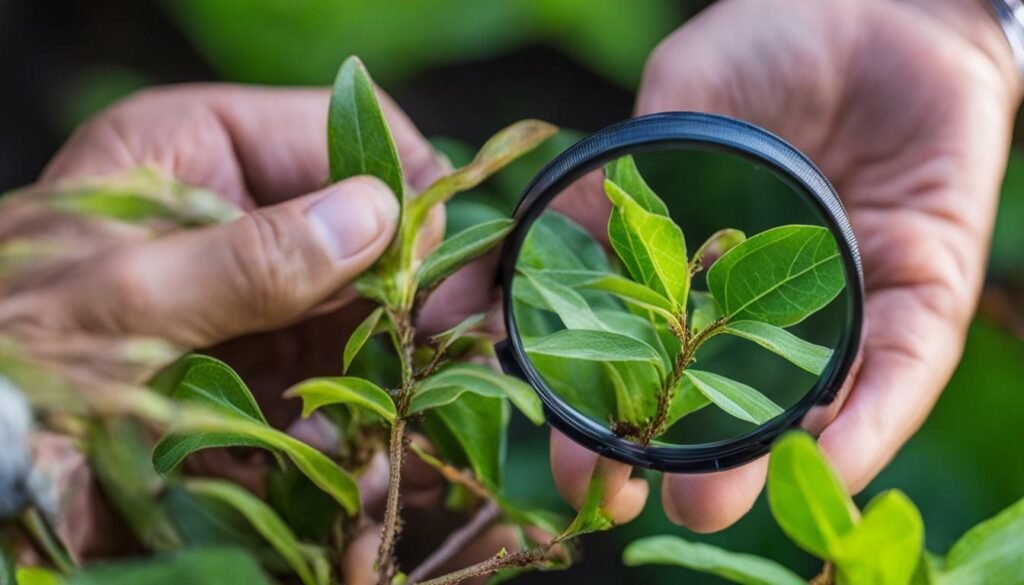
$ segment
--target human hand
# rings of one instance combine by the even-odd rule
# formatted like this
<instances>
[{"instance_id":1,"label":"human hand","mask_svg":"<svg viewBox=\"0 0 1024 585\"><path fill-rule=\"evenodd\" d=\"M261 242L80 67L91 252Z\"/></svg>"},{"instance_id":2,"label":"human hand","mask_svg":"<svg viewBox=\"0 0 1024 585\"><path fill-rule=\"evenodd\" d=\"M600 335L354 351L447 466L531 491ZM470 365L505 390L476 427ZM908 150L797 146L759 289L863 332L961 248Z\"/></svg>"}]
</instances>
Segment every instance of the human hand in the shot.
<instances>
[{"instance_id":1,"label":"human hand","mask_svg":"<svg viewBox=\"0 0 1024 585\"><path fill-rule=\"evenodd\" d=\"M712 6L664 41L649 60L636 105L638 114L675 110L707 111L738 117L771 130L807 153L833 182L848 211L862 253L867 289L865 334L859 367L835 402L810 413L804 425L820 434L820 443L851 491L859 491L885 466L926 417L956 367L984 277L985 261L1015 112L1020 99L1019 79L1006 39L986 3L979 0L906 1L725 0ZM668 518L701 533L726 528L749 510L765 482L766 457L738 469L703 475L665 475L661 496ZM552 464L559 490L571 502L580 503L597 457L556 433L552 440ZM639 511L647 491L620 481L607 493L606 506Z\"/></svg>"}]
</instances>

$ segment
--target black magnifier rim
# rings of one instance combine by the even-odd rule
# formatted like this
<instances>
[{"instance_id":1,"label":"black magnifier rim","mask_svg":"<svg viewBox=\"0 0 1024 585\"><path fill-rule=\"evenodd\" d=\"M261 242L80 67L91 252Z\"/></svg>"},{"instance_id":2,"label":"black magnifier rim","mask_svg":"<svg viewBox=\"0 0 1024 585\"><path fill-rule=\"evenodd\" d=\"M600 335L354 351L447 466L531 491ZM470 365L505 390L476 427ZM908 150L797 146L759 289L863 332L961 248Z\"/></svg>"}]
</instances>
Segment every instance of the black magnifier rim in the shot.
<instances>
[{"instance_id":1,"label":"black magnifier rim","mask_svg":"<svg viewBox=\"0 0 1024 585\"><path fill-rule=\"evenodd\" d=\"M860 255L848 217L832 185L808 158L781 138L757 126L726 116L693 112L668 112L638 117L606 128L577 142L548 164L525 190L516 210L517 225L504 244L499 275L504 296L504 316L508 339L499 344L498 356L506 372L522 379L534 388L543 402L548 423L580 445L607 457L636 466L670 472L710 472L739 466L767 453L774 439L788 429L798 426L812 406L831 403L851 370L859 348L862 334L864 286ZM512 284L520 251L532 224L560 192L584 175L621 156L641 152L671 149L693 149L731 153L773 172L816 209L835 236L844 266L849 297L847 321L844 333L819 381L798 403L770 421L741 436L717 442L685 446L639 445L613 434L610 429L581 414L548 387L525 353L518 331L512 303Z\"/></svg>"}]
</instances>

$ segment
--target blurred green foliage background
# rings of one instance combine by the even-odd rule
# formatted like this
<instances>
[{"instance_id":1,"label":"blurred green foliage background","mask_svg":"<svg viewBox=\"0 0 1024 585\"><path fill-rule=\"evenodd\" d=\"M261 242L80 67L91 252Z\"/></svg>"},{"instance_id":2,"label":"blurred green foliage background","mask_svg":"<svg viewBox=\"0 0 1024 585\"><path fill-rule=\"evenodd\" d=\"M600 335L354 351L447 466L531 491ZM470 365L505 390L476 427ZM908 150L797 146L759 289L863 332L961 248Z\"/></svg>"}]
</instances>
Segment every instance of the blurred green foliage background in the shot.
<instances>
[{"instance_id":1,"label":"blurred green foliage background","mask_svg":"<svg viewBox=\"0 0 1024 585\"><path fill-rule=\"evenodd\" d=\"M659 40L707 3L667 0L167 0L163 2L69 2L52 15L50 1L0 6L0 32L16 52L4 48L1 59L22 92L2 98L11 122L0 136L0 188L30 181L71 129L91 114L136 88L158 83L199 80L221 80L273 84L327 84L345 55L360 54L373 74L423 128L456 163L470 151L468 147L514 119L534 116L587 132L627 117L646 56ZM917 502L927 523L927 548L942 552L969 527L1024 496L1024 467L1019 447L1024 435L1024 176L1024 153L1011 156L993 245L988 284L959 369L926 425L858 501L889 487L901 487ZM656 483L652 483L652 501L640 519L615 531L588 538L585 562L569 574L527 576L522 582L544 583L586 578L590 582L653 582L658 574L682 583L685 570L652 568L626 569L618 559L623 545L640 536L667 532L777 559L810 577L820 566L798 550L775 528L763 497L751 514L729 531L702 537L668 523L661 514ZM509 481L517 498L555 507L561 506L547 470L547 433L517 423L510 446ZM576 137L565 132L543 152L515 166L460 203L451 223L457 228L508 210L536 167ZM686 574L686 583L716 583L713 577Z\"/></svg>"}]
</instances>

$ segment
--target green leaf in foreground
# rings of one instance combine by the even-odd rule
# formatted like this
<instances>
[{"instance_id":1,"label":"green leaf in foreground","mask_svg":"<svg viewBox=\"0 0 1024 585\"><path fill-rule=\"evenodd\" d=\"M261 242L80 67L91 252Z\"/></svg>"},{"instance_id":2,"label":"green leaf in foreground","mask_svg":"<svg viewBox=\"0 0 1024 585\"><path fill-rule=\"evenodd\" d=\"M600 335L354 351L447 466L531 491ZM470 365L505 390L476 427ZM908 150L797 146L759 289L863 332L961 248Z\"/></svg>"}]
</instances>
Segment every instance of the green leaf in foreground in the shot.
<instances>
[{"instance_id":1,"label":"green leaf in foreground","mask_svg":"<svg viewBox=\"0 0 1024 585\"><path fill-rule=\"evenodd\" d=\"M471 261L481 256L499 244L515 225L512 219L498 219L470 227L447 239L426 258L418 270L416 278L419 288L429 289Z\"/></svg>"},{"instance_id":2,"label":"green leaf in foreground","mask_svg":"<svg viewBox=\"0 0 1024 585\"><path fill-rule=\"evenodd\" d=\"M170 584L211 585L243 584L248 585L271 585L269 581L254 558L239 549L227 548L205 548L201 549L187 549L171 555L160 556L142 561L131 561L122 563L98 565L88 569L72 578L70 585L166 585Z\"/></svg>"},{"instance_id":3,"label":"green leaf in foreground","mask_svg":"<svg viewBox=\"0 0 1024 585\"><path fill-rule=\"evenodd\" d=\"M404 181L398 155L389 127L378 102L373 82L364 65L358 58L353 56L346 59L341 66L334 82L328 115L328 151L331 183L360 175L370 175L378 178L386 184L401 202L404 196Z\"/></svg>"},{"instance_id":4,"label":"green leaf in foreground","mask_svg":"<svg viewBox=\"0 0 1024 585\"><path fill-rule=\"evenodd\" d=\"M9 585L63 585L66 581L57 573L47 569L39 567L19 567L16 572L16 580L11 582Z\"/></svg>"},{"instance_id":5,"label":"green leaf in foreground","mask_svg":"<svg viewBox=\"0 0 1024 585\"><path fill-rule=\"evenodd\" d=\"M665 204L647 184L640 173L632 156L627 155L617 159L605 167L606 178L617 185L624 191L632 196L639 205L649 212L668 217L669 213Z\"/></svg>"},{"instance_id":6,"label":"green leaf in foreground","mask_svg":"<svg viewBox=\"0 0 1024 585\"><path fill-rule=\"evenodd\" d=\"M347 372L351 364L368 339L372 336L383 313L383 308L377 308L368 315L352 333L345 345L343 356L343 372Z\"/></svg>"},{"instance_id":7,"label":"green leaf in foreground","mask_svg":"<svg viewBox=\"0 0 1024 585\"><path fill-rule=\"evenodd\" d=\"M623 562L629 566L648 565L652 564L678 566L718 576L741 585L806 585L806 581L783 566L771 560L751 555L732 552L705 543L693 543L674 536L655 536L633 541L623 552Z\"/></svg>"},{"instance_id":8,"label":"green leaf in foreground","mask_svg":"<svg viewBox=\"0 0 1024 585\"><path fill-rule=\"evenodd\" d=\"M722 317L722 312L717 302L711 294L703 291L691 291L689 297L690 303L693 307L690 319L691 331L699 331L704 329Z\"/></svg>"},{"instance_id":9,"label":"green leaf in foreground","mask_svg":"<svg viewBox=\"0 0 1024 585\"><path fill-rule=\"evenodd\" d=\"M793 325L825 306L844 289L845 279L842 263L834 237L825 226L786 225L765 231L746 240L721 257L709 270L707 278L709 289L722 308L724 314L731 319L751 319L782 327Z\"/></svg>"},{"instance_id":10,"label":"green leaf in foreground","mask_svg":"<svg viewBox=\"0 0 1024 585\"><path fill-rule=\"evenodd\" d=\"M623 301L636 307L656 313L670 323L674 323L678 321L676 310L671 301L647 286L615 274L605 274L584 282L579 286L583 288L608 292L613 294Z\"/></svg>"},{"instance_id":11,"label":"green leaf in foreground","mask_svg":"<svg viewBox=\"0 0 1024 585\"><path fill-rule=\"evenodd\" d=\"M508 398L525 416L535 424L541 424L545 421L541 402L532 388L520 380L494 372L483 366L468 363L452 364L424 381L419 387L410 402L409 414L421 412L455 402L465 391L483 396Z\"/></svg>"},{"instance_id":12,"label":"green leaf in foreground","mask_svg":"<svg viewBox=\"0 0 1024 585\"><path fill-rule=\"evenodd\" d=\"M1024 499L1021 499L989 519L973 527L954 544L947 555L942 583L961 585L982 585L990 583L1019 583L1024 571Z\"/></svg>"},{"instance_id":13,"label":"green leaf in foreground","mask_svg":"<svg viewBox=\"0 0 1024 585\"><path fill-rule=\"evenodd\" d=\"M536 339L524 340L524 347L528 353L548 356L591 361L622 362L649 362L661 367L661 358L657 351L649 345L626 335L604 331L572 330L560 330L550 335Z\"/></svg>"},{"instance_id":14,"label":"green leaf in foreground","mask_svg":"<svg viewBox=\"0 0 1024 585\"><path fill-rule=\"evenodd\" d=\"M430 410L424 420L424 427L429 437L445 458L457 465L466 463L472 469L476 478L491 488L498 489L502 486L504 464L507 448L507 430L509 418L508 402L503 398L498 398L471 393L465 393L456 401Z\"/></svg>"},{"instance_id":15,"label":"green leaf in foreground","mask_svg":"<svg viewBox=\"0 0 1024 585\"><path fill-rule=\"evenodd\" d=\"M781 414L784 410L755 389L746 385L715 373L691 369L686 369L684 374L702 394L724 411L737 418L757 424L762 424Z\"/></svg>"},{"instance_id":16,"label":"green leaf in foreground","mask_svg":"<svg viewBox=\"0 0 1024 585\"><path fill-rule=\"evenodd\" d=\"M252 526L281 556L295 572L305 585L319 585L301 549L301 544L291 530L268 505L242 488L229 482L214 480L189 480L186 484L187 489L192 492L215 499L230 505L244 516Z\"/></svg>"},{"instance_id":17,"label":"green leaf in foreground","mask_svg":"<svg viewBox=\"0 0 1024 585\"><path fill-rule=\"evenodd\" d=\"M810 373L818 375L825 369L833 353L831 349L805 341L783 329L763 322L746 320L729 323L724 329L724 332L752 341L787 360Z\"/></svg>"},{"instance_id":18,"label":"green leaf in foreground","mask_svg":"<svg viewBox=\"0 0 1024 585\"><path fill-rule=\"evenodd\" d=\"M609 198L615 206L609 219L608 234L612 246L635 280L644 284L675 303L678 307L685 307L690 283L685 241L682 231L671 218L649 212L636 202L632 196L610 181L605 181L605 190Z\"/></svg>"},{"instance_id":19,"label":"green leaf in foreground","mask_svg":"<svg viewBox=\"0 0 1024 585\"><path fill-rule=\"evenodd\" d=\"M869 583L875 585L905 585L910 582L922 557L924 536L924 528L920 513L906 495L897 490L890 490L876 496L865 508L861 522L841 540L837 557L833 558L838 570L839 581L843 583Z\"/></svg>"},{"instance_id":20,"label":"green leaf in foreground","mask_svg":"<svg viewBox=\"0 0 1024 585\"><path fill-rule=\"evenodd\" d=\"M306 380L286 391L285 396L289 398L297 397L303 399L303 418L308 417L319 408L331 404L345 404L365 409L377 414L389 423L393 422L397 414L395 405L389 394L374 383L364 379L353 377L324 377Z\"/></svg>"},{"instance_id":21,"label":"green leaf in foreground","mask_svg":"<svg viewBox=\"0 0 1024 585\"><path fill-rule=\"evenodd\" d=\"M835 558L841 551L842 539L855 529L857 511L847 492L811 437L802 432L789 432L772 447L768 470L767 491L769 504L776 521L789 538L805 550L823 559Z\"/></svg>"}]
</instances>

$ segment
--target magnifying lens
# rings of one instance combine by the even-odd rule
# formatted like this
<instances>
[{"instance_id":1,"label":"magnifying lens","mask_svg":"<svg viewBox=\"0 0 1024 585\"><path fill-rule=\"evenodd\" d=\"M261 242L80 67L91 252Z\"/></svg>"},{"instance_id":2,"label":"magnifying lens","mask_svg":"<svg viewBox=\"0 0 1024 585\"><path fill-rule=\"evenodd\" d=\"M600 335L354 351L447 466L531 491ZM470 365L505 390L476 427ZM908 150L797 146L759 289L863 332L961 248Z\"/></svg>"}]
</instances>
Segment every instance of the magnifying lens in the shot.
<instances>
[{"instance_id":1,"label":"magnifying lens","mask_svg":"<svg viewBox=\"0 0 1024 585\"><path fill-rule=\"evenodd\" d=\"M850 371L862 332L863 277L858 250L848 219L832 186L807 157L772 133L729 117L678 111L636 118L594 133L563 152L534 178L518 204L516 229L506 241L501 269L507 339L498 345L499 358L506 373L522 378L540 394L550 424L578 443L602 455L638 466L673 472L708 472L741 465L766 453L776 436L799 423L812 407L831 403Z\"/></svg>"}]
</instances>

